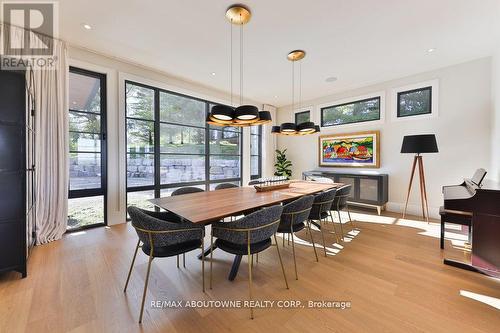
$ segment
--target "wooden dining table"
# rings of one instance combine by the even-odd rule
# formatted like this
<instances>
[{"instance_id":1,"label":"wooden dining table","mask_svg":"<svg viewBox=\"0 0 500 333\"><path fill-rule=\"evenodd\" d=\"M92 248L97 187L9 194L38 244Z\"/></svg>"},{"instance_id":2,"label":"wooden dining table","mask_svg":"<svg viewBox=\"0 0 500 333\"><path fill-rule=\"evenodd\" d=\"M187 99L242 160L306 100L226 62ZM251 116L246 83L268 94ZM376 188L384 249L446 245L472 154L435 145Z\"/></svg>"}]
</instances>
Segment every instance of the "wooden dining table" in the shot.
<instances>
[{"instance_id":1,"label":"wooden dining table","mask_svg":"<svg viewBox=\"0 0 500 333\"><path fill-rule=\"evenodd\" d=\"M259 208L292 201L303 196L313 194L342 186L344 184L336 183L320 183L312 181L292 180L289 187L270 191L259 192L252 186L245 187L231 188L213 191L200 192L188 194L158 198L149 200L152 204L163 209L171 212L183 219L193 223L206 225L230 216L238 216ZM237 274L242 256L236 255L229 276L229 280L233 280ZM205 250L205 256L215 249L215 247L209 248Z\"/></svg>"}]
</instances>

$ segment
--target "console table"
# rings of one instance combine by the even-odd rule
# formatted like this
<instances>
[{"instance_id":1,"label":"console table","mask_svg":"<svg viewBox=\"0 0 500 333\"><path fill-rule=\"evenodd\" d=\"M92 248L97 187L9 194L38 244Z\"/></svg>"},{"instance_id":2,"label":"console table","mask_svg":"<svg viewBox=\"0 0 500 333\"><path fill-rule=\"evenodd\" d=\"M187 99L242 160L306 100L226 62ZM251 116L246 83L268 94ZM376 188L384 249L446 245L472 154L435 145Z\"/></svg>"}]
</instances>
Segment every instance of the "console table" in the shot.
<instances>
[{"instance_id":1,"label":"console table","mask_svg":"<svg viewBox=\"0 0 500 333\"><path fill-rule=\"evenodd\" d=\"M379 215L388 201L388 174L368 174L327 171L317 170L315 171L307 171L302 173L303 180L313 180L314 178L321 177L332 179L336 183L352 184L352 190L348 202L348 204L376 208Z\"/></svg>"}]
</instances>

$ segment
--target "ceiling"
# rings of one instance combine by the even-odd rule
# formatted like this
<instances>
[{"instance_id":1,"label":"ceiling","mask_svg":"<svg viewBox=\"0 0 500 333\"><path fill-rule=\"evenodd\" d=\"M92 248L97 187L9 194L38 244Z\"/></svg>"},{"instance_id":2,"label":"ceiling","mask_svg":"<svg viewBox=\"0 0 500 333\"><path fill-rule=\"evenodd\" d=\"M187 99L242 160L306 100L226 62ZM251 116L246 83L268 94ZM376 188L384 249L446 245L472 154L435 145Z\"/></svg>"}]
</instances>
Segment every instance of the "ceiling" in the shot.
<instances>
[{"instance_id":1,"label":"ceiling","mask_svg":"<svg viewBox=\"0 0 500 333\"><path fill-rule=\"evenodd\" d=\"M412 1L390 0L316 0L312 1L282 0L251 0L242 2L252 10L252 19L244 28L244 96L257 101L278 106L291 104L291 64L286 58L287 52L299 48L307 51L307 56L302 62L302 100L307 100L366 85L409 75L490 55L500 40L500 0L426 0ZM73 45L80 46L159 70L181 78L220 90L229 92L229 43L230 25L225 18L225 10L234 2L225 0L164 0L65 0L60 2L60 36ZM234 83L235 92L239 91L238 49L237 45L239 32L235 26L234 35ZM334 82L325 82L326 78L333 76L339 78ZM83 24L91 24L92 30L83 29ZM426 52L431 48L435 48L434 52Z\"/></svg>"}]
</instances>

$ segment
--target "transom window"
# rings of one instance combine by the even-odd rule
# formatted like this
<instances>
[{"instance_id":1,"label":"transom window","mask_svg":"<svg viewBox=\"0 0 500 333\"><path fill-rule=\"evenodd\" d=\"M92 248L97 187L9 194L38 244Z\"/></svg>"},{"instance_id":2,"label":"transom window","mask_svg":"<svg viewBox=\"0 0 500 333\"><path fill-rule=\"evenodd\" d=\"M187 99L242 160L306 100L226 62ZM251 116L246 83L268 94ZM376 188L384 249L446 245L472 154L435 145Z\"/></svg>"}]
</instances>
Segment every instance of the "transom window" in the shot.
<instances>
[{"instance_id":1,"label":"transom window","mask_svg":"<svg viewBox=\"0 0 500 333\"><path fill-rule=\"evenodd\" d=\"M356 123L380 120L381 113L380 108L381 100L380 96L350 102L321 108L321 126L324 127Z\"/></svg>"},{"instance_id":2,"label":"transom window","mask_svg":"<svg viewBox=\"0 0 500 333\"><path fill-rule=\"evenodd\" d=\"M397 92L397 117L404 117L427 114L432 114L432 86L431 86L405 91Z\"/></svg>"},{"instance_id":3,"label":"transom window","mask_svg":"<svg viewBox=\"0 0 500 333\"><path fill-rule=\"evenodd\" d=\"M209 110L214 104L207 101L132 82L126 81L125 87L126 101L127 172L127 204L151 209L148 199L168 195L177 188L185 186L193 186L208 190L214 188L216 184L223 182L241 183L242 154L241 156L242 133L240 128L229 127L207 126L206 119Z\"/></svg>"},{"instance_id":4,"label":"transom window","mask_svg":"<svg viewBox=\"0 0 500 333\"><path fill-rule=\"evenodd\" d=\"M304 112L299 112L295 113L295 124L297 124L297 125L305 122L309 122L310 120L310 111L302 111Z\"/></svg>"}]
</instances>

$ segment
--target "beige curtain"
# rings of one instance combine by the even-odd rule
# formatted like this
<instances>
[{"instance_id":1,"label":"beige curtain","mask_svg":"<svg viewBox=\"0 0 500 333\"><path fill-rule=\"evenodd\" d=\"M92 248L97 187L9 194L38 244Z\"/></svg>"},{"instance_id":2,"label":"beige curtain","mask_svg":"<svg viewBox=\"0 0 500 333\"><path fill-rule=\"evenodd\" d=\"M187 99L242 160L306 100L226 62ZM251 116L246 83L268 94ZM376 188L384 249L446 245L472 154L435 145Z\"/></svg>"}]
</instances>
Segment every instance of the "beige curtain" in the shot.
<instances>
[{"instance_id":1,"label":"beige curtain","mask_svg":"<svg viewBox=\"0 0 500 333\"><path fill-rule=\"evenodd\" d=\"M66 230L68 211L68 185L69 179L68 164L69 148L68 95L67 81L68 77L67 50L64 42L50 37L39 37L34 39L39 45L34 45L39 48L43 42L53 44L55 60L53 68L35 68L31 71L27 71L27 77L31 77L33 83L31 92L34 96L36 141L35 146L36 151L35 164L37 172L36 187L36 230L37 234L36 245L47 243L61 238ZM4 37L22 40L24 30L10 25L11 33L4 33Z\"/></svg>"}]
</instances>

